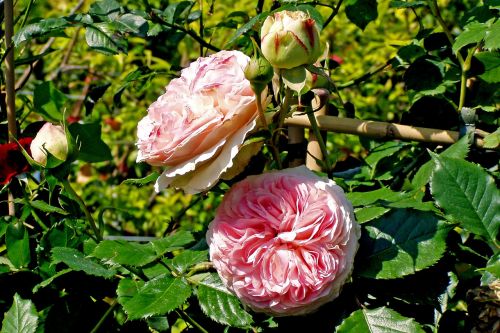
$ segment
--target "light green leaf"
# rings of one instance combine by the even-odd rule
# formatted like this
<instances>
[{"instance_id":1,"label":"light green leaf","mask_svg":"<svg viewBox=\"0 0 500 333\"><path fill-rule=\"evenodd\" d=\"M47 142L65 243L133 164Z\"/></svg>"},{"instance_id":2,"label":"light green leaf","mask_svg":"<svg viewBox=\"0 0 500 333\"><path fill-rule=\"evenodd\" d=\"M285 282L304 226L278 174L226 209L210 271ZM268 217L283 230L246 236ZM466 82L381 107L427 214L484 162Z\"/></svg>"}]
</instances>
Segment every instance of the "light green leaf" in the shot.
<instances>
[{"instance_id":1,"label":"light green leaf","mask_svg":"<svg viewBox=\"0 0 500 333\"><path fill-rule=\"evenodd\" d=\"M33 293L37 293L39 289L43 288L49 285L57 278L68 273L73 271L73 269L69 268L68 268L58 272L49 278L39 283L33 287L32 291Z\"/></svg>"},{"instance_id":2,"label":"light green leaf","mask_svg":"<svg viewBox=\"0 0 500 333\"><path fill-rule=\"evenodd\" d=\"M240 302L237 297L227 291L220 280L219 276L215 273L211 273L210 276L201 282L197 289L197 295L201 309L208 316L215 321L222 324L237 327L248 327L253 321L251 315L243 309Z\"/></svg>"},{"instance_id":3,"label":"light green leaf","mask_svg":"<svg viewBox=\"0 0 500 333\"><path fill-rule=\"evenodd\" d=\"M136 280L129 278L125 278L120 280L118 284L117 290L117 294L118 298L117 299L118 303L122 305L122 306L138 293L139 289L144 286L144 281L140 280Z\"/></svg>"},{"instance_id":4,"label":"light green leaf","mask_svg":"<svg viewBox=\"0 0 500 333\"><path fill-rule=\"evenodd\" d=\"M119 240L105 240L100 243L97 246L94 250L93 255L98 258L109 261L116 264L136 266L143 266L155 260L157 256L151 243L143 244L136 243Z\"/></svg>"},{"instance_id":5,"label":"light green leaf","mask_svg":"<svg viewBox=\"0 0 500 333\"><path fill-rule=\"evenodd\" d=\"M266 11L259 14L251 19L245 24L238 29L226 44L226 48L230 47L231 45L237 41L240 36L246 33L252 29L256 24L262 20L264 20L269 14L270 13Z\"/></svg>"},{"instance_id":6,"label":"light green leaf","mask_svg":"<svg viewBox=\"0 0 500 333\"><path fill-rule=\"evenodd\" d=\"M373 207L367 207L357 208L354 210L356 217L356 221L359 223L364 223L370 221L383 215L389 211L390 211L390 208L375 206L371 206Z\"/></svg>"},{"instance_id":7,"label":"light green leaf","mask_svg":"<svg viewBox=\"0 0 500 333\"><path fill-rule=\"evenodd\" d=\"M142 17L138 15L136 15L129 13L127 13L118 18L117 23L122 31L128 32L139 33L143 28L146 32L148 28L148 26L147 21Z\"/></svg>"},{"instance_id":8,"label":"light green leaf","mask_svg":"<svg viewBox=\"0 0 500 333\"><path fill-rule=\"evenodd\" d=\"M173 234L158 240L152 241L152 245L158 256L160 256L167 252L169 252L180 249L184 246L194 241L194 238L190 232L184 231L181 230Z\"/></svg>"},{"instance_id":9,"label":"light green leaf","mask_svg":"<svg viewBox=\"0 0 500 333\"><path fill-rule=\"evenodd\" d=\"M500 128L498 128L495 132L491 133L484 138L484 147L487 148L493 149L497 148L500 144Z\"/></svg>"},{"instance_id":10,"label":"light green leaf","mask_svg":"<svg viewBox=\"0 0 500 333\"><path fill-rule=\"evenodd\" d=\"M62 215L66 215L69 213L60 208L50 205L44 201L40 200L35 200L33 201L29 201L28 204L38 210L48 213L57 213Z\"/></svg>"},{"instance_id":11,"label":"light green leaf","mask_svg":"<svg viewBox=\"0 0 500 333\"><path fill-rule=\"evenodd\" d=\"M55 264L62 262L69 266L72 269L76 271L82 271L90 275L99 276L107 278L111 278L116 272L112 269L107 268L95 262L91 259L84 256L84 254L75 249L71 248L63 247L54 247L52 250L52 259Z\"/></svg>"},{"instance_id":12,"label":"light green leaf","mask_svg":"<svg viewBox=\"0 0 500 333\"><path fill-rule=\"evenodd\" d=\"M130 319L146 318L155 315L161 315L169 312L181 306L191 294L192 290L186 281L181 278L175 278L169 275L162 275L145 283L145 285L131 299L124 303L123 307Z\"/></svg>"},{"instance_id":13,"label":"light green leaf","mask_svg":"<svg viewBox=\"0 0 500 333\"><path fill-rule=\"evenodd\" d=\"M490 50L494 50L500 48L500 20L496 19L498 20L493 24L491 26L488 30L485 37L485 43L484 45L486 49Z\"/></svg>"},{"instance_id":14,"label":"light green leaf","mask_svg":"<svg viewBox=\"0 0 500 333\"><path fill-rule=\"evenodd\" d=\"M114 55L120 52L127 52L123 45L117 42L113 37L113 31L107 23L97 23L99 24L89 25L86 28L85 36L87 44L92 48L98 51L108 55Z\"/></svg>"},{"instance_id":15,"label":"light green leaf","mask_svg":"<svg viewBox=\"0 0 500 333\"><path fill-rule=\"evenodd\" d=\"M437 204L455 221L461 223L462 227L471 232L485 237L493 243L496 243L496 238L500 229L500 196L494 180L485 170L478 166L464 160L443 157L432 154L432 156L435 166L431 181L431 192Z\"/></svg>"},{"instance_id":16,"label":"light green leaf","mask_svg":"<svg viewBox=\"0 0 500 333\"><path fill-rule=\"evenodd\" d=\"M127 179L122 182L122 184L132 185L141 186L146 185L152 182L156 181L160 174L158 172L154 171L154 172L147 176L142 178L132 179Z\"/></svg>"},{"instance_id":17,"label":"light green leaf","mask_svg":"<svg viewBox=\"0 0 500 333\"><path fill-rule=\"evenodd\" d=\"M470 144L468 136L464 136L455 143L442 152L440 155L441 156L464 159L467 155L470 148ZM434 163L430 160L422 165L415 175L412 180L412 184L414 188L421 188L427 184L432 174L432 171L434 167Z\"/></svg>"},{"instance_id":18,"label":"light green leaf","mask_svg":"<svg viewBox=\"0 0 500 333\"><path fill-rule=\"evenodd\" d=\"M401 192L395 192L387 188L381 188L373 191L363 192L353 192L347 193L347 197L355 207L360 206L367 206L373 204L382 200L392 202L400 200L404 198L405 194Z\"/></svg>"},{"instance_id":19,"label":"light green leaf","mask_svg":"<svg viewBox=\"0 0 500 333\"><path fill-rule=\"evenodd\" d=\"M16 33L13 39L15 45L18 46L23 42L36 38L40 37L59 36L66 36L64 33L64 29L70 25L67 20L61 17L62 18L51 18L45 19L35 23L29 24L25 26Z\"/></svg>"},{"instance_id":20,"label":"light green leaf","mask_svg":"<svg viewBox=\"0 0 500 333\"><path fill-rule=\"evenodd\" d=\"M409 144L400 142L393 141L389 141L372 149L367 157L366 156L365 162L373 169L375 169L377 165L383 158L387 157L392 156L403 148Z\"/></svg>"},{"instance_id":21,"label":"light green leaf","mask_svg":"<svg viewBox=\"0 0 500 333\"><path fill-rule=\"evenodd\" d=\"M208 250L198 251L186 250L181 253L173 258L170 262L173 267L180 273L184 273L188 268L198 263L208 260Z\"/></svg>"},{"instance_id":22,"label":"light green leaf","mask_svg":"<svg viewBox=\"0 0 500 333\"><path fill-rule=\"evenodd\" d=\"M434 213L403 209L397 209L375 221L365 224L365 230L360 241L359 268L359 275L369 278L388 279L403 277L434 265L443 255L446 247L445 239L450 228L447 224L439 221Z\"/></svg>"},{"instance_id":23,"label":"light green leaf","mask_svg":"<svg viewBox=\"0 0 500 333\"><path fill-rule=\"evenodd\" d=\"M484 39L488 30L488 25L485 23L474 22L469 24L464 27L464 31L457 37L452 47L453 52L456 53L463 47L469 44L477 43Z\"/></svg>"},{"instance_id":24,"label":"light green leaf","mask_svg":"<svg viewBox=\"0 0 500 333\"><path fill-rule=\"evenodd\" d=\"M1 333L35 333L38 325L38 316L37 311L34 305L31 300L24 300L16 293L14 296L12 305L10 309L5 313L4 318L2 324L2 328Z\"/></svg>"},{"instance_id":25,"label":"light green leaf","mask_svg":"<svg viewBox=\"0 0 500 333\"><path fill-rule=\"evenodd\" d=\"M8 226L6 231L5 240L6 245L7 249L7 253L11 263L17 268L27 267L31 260L30 248L28 231L26 229L23 224L16 221L12 221Z\"/></svg>"},{"instance_id":26,"label":"light green leaf","mask_svg":"<svg viewBox=\"0 0 500 333\"><path fill-rule=\"evenodd\" d=\"M354 312L338 326L336 332L339 333L416 333L423 333L425 332L418 323L414 321L414 319L404 317L392 309L385 307L381 307L376 309L361 309Z\"/></svg>"}]
</instances>

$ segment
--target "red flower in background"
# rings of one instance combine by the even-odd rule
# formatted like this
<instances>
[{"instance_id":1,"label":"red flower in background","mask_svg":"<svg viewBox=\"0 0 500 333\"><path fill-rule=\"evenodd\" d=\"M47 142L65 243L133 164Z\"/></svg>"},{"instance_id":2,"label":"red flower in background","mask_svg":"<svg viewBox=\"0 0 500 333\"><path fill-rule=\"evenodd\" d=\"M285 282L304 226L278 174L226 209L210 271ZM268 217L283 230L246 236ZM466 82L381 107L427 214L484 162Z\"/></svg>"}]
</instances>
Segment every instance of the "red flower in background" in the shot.
<instances>
[{"instance_id":1,"label":"red flower in background","mask_svg":"<svg viewBox=\"0 0 500 333\"><path fill-rule=\"evenodd\" d=\"M0 144L0 184L4 185L10 182L13 177L21 173L29 171L29 165L26 159L22 153L20 148L18 144L14 142L10 143ZM19 139L19 143L30 155L30 145L33 139L28 137Z\"/></svg>"}]
</instances>

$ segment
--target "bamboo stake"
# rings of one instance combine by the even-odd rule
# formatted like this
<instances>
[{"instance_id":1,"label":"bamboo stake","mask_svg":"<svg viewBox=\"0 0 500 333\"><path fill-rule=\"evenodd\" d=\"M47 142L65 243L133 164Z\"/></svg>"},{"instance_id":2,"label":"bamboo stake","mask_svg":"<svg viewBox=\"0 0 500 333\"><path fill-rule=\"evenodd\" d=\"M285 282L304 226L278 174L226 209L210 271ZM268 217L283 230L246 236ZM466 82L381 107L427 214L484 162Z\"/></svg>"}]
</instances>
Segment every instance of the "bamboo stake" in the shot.
<instances>
[{"instance_id":1,"label":"bamboo stake","mask_svg":"<svg viewBox=\"0 0 500 333\"><path fill-rule=\"evenodd\" d=\"M341 118L333 116L318 115L316 118L320 128L324 130L340 133L344 133L377 138L390 138L411 141L416 141L440 144L452 144L459 139L459 133L454 131L417 127L392 123L376 121L364 121L356 119L346 118ZM285 125L296 126L310 128L311 125L306 114L285 119ZM476 146L483 147L484 141L477 137L475 141Z\"/></svg>"},{"instance_id":2,"label":"bamboo stake","mask_svg":"<svg viewBox=\"0 0 500 333\"><path fill-rule=\"evenodd\" d=\"M12 41L13 31L13 0L5 0L4 3L5 31L5 42L7 54L5 60L5 79L6 87L5 98L7 111L9 142L14 142L17 137L17 129L15 109L15 84L14 61L14 49ZM15 214L15 210L14 199L12 194L9 190L8 195L8 211L9 215L14 216Z\"/></svg>"}]
</instances>

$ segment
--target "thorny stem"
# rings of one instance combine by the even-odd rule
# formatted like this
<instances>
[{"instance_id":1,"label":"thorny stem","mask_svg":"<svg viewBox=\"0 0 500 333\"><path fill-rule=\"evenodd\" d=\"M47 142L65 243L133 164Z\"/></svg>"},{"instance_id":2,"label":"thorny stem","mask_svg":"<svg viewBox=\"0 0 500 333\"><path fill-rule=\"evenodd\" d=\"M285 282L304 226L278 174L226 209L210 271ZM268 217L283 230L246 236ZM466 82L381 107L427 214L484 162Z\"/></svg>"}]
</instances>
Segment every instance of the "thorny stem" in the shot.
<instances>
[{"instance_id":1,"label":"thorny stem","mask_svg":"<svg viewBox=\"0 0 500 333\"><path fill-rule=\"evenodd\" d=\"M328 157L328 153L325 142L324 143L323 137L321 134L320 129L315 116L313 112L307 112L307 115L309 120L311 124L311 129L312 129L315 136L323 156L323 159L326 164L327 169L327 173L331 172L332 167L331 166L330 160Z\"/></svg>"},{"instance_id":2,"label":"thorny stem","mask_svg":"<svg viewBox=\"0 0 500 333\"><path fill-rule=\"evenodd\" d=\"M102 236L96 225L95 221L89 211L87 207L82 199L75 191L67 179L65 179L62 183L64 188L78 203L80 207L83 211L90 226L93 231L98 242L102 241Z\"/></svg>"},{"instance_id":3,"label":"thorny stem","mask_svg":"<svg viewBox=\"0 0 500 333\"><path fill-rule=\"evenodd\" d=\"M90 332L90 333L94 333L98 332L99 329L107 318L118 303L116 299L115 299L110 306L103 315L98 322Z\"/></svg>"},{"instance_id":4,"label":"thorny stem","mask_svg":"<svg viewBox=\"0 0 500 333\"><path fill-rule=\"evenodd\" d=\"M477 47L479 47L480 43L475 47L470 49L469 48L468 54L463 64L462 63L461 76L460 95L459 99L459 103L457 109L458 112L460 113L465 104L466 92L467 74L470 69L473 54Z\"/></svg>"}]
</instances>

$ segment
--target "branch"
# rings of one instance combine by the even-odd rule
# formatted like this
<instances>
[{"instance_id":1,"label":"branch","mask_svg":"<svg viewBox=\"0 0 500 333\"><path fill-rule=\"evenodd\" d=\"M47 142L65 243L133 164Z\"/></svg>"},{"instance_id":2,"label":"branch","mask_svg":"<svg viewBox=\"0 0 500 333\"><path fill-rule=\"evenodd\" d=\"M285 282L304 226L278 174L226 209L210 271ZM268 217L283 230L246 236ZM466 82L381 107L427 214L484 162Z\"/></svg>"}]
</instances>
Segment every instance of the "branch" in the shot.
<instances>
[{"instance_id":1,"label":"branch","mask_svg":"<svg viewBox=\"0 0 500 333\"><path fill-rule=\"evenodd\" d=\"M315 116L320 129L340 133L344 133L377 138L388 138L412 141L426 142L440 144L454 144L459 138L459 132L455 131L444 130L410 126L392 123L376 121L366 121L348 118L341 118L333 116L322 116ZM311 124L306 114L300 116L294 116L285 120L285 124L295 126L311 128ZM482 139L477 138L474 143L478 147L483 147L484 143Z\"/></svg>"}]
</instances>

